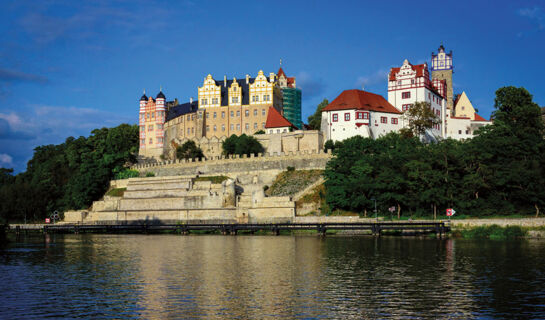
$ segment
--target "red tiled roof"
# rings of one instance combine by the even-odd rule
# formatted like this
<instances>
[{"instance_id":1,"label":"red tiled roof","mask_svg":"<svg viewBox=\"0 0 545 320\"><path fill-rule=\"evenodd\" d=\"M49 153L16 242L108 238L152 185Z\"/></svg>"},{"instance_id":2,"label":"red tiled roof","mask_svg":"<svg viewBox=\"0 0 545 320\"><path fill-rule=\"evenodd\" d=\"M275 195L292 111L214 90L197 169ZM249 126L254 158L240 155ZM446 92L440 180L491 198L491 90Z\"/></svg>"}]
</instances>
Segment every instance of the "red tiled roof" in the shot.
<instances>
[{"instance_id":1,"label":"red tiled roof","mask_svg":"<svg viewBox=\"0 0 545 320\"><path fill-rule=\"evenodd\" d=\"M489 121L491 120L487 120L485 119L481 116L476 113L474 115L474 121Z\"/></svg>"},{"instance_id":2,"label":"red tiled roof","mask_svg":"<svg viewBox=\"0 0 545 320\"><path fill-rule=\"evenodd\" d=\"M280 67L277 73L277 76L280 77L281 75L285 75L283 76L287 77L284 72L282 68Z\"/></svg>"},{"instance_id":3,"label":"red tiled roof","mask_svg":"<svg viewBox=\"0 0 545 320\"><path fill-rule=\"evenodd\" d=\"M265 128L274 128L285 127L289 127L298 128L295 126L280 114L280 112L273 107L271 107L273 106L269 107L266 123Z\"/></svg>"},{"instance_id":4,"label":"red tiled roof","mask_svg":"<svg viewBox=\"0 0 545 320\"><path fill-rule=\"evenodd\" d=\"M417 73L416 77L420 77L424 76L424 71L427 66L426 64L414 65L413 65L409 63L409 65L411 65L413 71L414 69ZM400 71L400 67L396 68L391 68L389 76L389 81L395 81L396 79L396 74Z\"/></svg>"},{"instance_id":5,"label":"red tiled roof","mask_svg":"<svg viewBox=\"0 0 545 320\"><path fill-rule=\"evenodd\" d=\"M339 96L323 109L323 111L343 110L350 109L355 109L389 113L401 114L402 113L381 96L376 94L360 90L354 89L352 90L344 90Z\"/></svg>"},{"instance_id":6,"label":"red tiled roof","mask_svg":"<svg viewBox=\"0 0 545 320\"><path fill-rule=\"evenodd\" d=\"M295 82L295 77L288 77L287 79L287 83L288 87L293 87L293 85Z\"/></svg>"}]
</instances>

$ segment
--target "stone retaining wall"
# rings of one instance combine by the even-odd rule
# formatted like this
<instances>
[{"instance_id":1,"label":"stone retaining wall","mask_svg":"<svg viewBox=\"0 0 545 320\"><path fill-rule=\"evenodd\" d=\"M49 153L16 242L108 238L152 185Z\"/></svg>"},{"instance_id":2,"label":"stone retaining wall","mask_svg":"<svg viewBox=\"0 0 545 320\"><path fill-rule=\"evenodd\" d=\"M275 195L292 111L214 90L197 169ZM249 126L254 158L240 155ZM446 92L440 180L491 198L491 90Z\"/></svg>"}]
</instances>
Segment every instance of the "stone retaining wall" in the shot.
<instances>
[{"instance_id":1,"label":"stone retaining wall","mask_svg":"<svg viewBox=\"0 0 545 320\"><path fill-rule=\"evenodd\" d=\"M331 152L325 153L321 151L317 153L310 153L300 152L292 153L268 154L246 157L232 156L228 158L223 156L212 159L177 160L160 162L151 164L139 164L131 167L143 173L152 172L157 176L174 176L204 174L209 175L218 174L216 175L238 172L258 172L266 170L285 170L289 167L293 167L296 169L325 169L326 164L332 156Z\"/></svg>"},{"instance_id":2,"label":"stone retaining wall","mask_svg":"<svg viewBox=\"0 0 545 320\"><path fill-rule=\"evenodd\" d=\"M511 226L532 227L541 227L545 226L545 218L529 218L511 219L507 218L503 219L500 218L496 219L471 219L455 220L451 220L451 227L471 227L484 226L497 225L503 227Z\"/></svg>"}]
</instances>

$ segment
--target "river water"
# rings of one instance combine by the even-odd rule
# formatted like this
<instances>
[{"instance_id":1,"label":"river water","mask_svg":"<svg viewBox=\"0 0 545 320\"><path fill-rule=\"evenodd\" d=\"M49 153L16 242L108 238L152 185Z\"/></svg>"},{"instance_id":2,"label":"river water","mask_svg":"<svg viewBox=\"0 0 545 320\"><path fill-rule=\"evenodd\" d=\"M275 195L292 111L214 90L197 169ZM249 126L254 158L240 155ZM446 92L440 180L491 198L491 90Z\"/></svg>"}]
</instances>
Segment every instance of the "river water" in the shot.
<instances>
[{"instance_id":1,"label":"river water","mask_svg":"<svg viewBox=\"0 0 545 320\"><path fill-rule=\"evenodd\" d=\"M545 318L545 241L521 240L514 241L450 240L383 237L379 239L361 236L345 237L294 236L146 235L52 235L21 239L0 249L0 319L42 319L46 317L63 318L133 318L156 319L185 318L215 319L322 318L348 319L371 318Z\"/></svg>"}]
</instances>

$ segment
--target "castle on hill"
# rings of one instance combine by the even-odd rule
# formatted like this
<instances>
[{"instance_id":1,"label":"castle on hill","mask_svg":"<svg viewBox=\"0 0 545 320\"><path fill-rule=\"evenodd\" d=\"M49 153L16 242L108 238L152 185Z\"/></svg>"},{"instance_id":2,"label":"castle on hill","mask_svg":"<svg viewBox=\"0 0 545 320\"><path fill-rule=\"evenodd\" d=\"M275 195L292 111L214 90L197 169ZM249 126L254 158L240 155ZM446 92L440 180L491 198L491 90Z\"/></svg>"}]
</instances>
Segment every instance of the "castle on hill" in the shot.
<instances>
[{"instance_id":1,"label":"castle on hill","mask_svg":"<svg viewBox=\"0 0 545 320\"><path fill-rule=\"evenodd\" d=\"M143 95L140 100L140 155L145 158L174 158L176 147L190 140L195 141L207 158L221 156L223 140L232 135L253 135L265 148L267 153L318 152L327 140L340 141L356 135L375 138L408 126L410 119L404 114L417 102L427 102L439 121L425 133L423 139L431 141L449 138L462 139L472 138L480 127L492 123L479 115L465 91L455 97L453 87L453 52L447 52L442 44L431 56L431 72L427 63L412 65L407 58L399 67L391 68L387 78L388 88L388 98L362 90L346 90L323 109L320 130L306 130L301 120L301 91L296 85L296 77L288 77L281 66L276 74L259 71L255 77L247 76L240 78L217 80L210 74L206 76L198 90L198 99L183 103L176 101L167 101L164 93L160 91L155 98Z\"/></svg>"},{"instance_id":2,"label":"castle on hill","mask_svg":"<svg viewBox=\"0 0 545 320\"><path fill-rule=\"evenodd\" d=\"M248 75L240 79L235 78L231 79L215 80L210 74L205 77L202 86L198 88L198 100L179 104L177 100L167 102L162 89L155 98L143 95L140 100L139 124L140 128L140 156L158 159L163 155L172 157L176 147L187 140L195 140L208 157L221 154L221 141L232 135L251 135L261 131L273 134L288 133L302 128L301 113L301 90L297 88L295 77L288 77L281 67L277 73L269 73L268 77L261 69L253 79Z\"/></svg>"},{"instance_id":3,"label":"castle on hill","mask_svg":"<svg viewBox=\"0 0 545 320\"><path fill-rule=\"evenodd\" d=\"M391 68L388 77L388 100L379 95L360 90L345 90L339 96L323 109L321 129L326 140L340 141L356 135L373 138L392 132L396 132L408 125L409 119L403 114L417 102L427 102L439 121L432 128L426 131L424 138L429 141L449 138L458 139L472 138L480 127L492 123L477 114L465 91L455 98L453 94L453 55L451 50L448 54L442 44L436 53L432 52L431 59L431 76L427 63L413 65L406 58L400 67Z\"/></svg>"}]
</instances>

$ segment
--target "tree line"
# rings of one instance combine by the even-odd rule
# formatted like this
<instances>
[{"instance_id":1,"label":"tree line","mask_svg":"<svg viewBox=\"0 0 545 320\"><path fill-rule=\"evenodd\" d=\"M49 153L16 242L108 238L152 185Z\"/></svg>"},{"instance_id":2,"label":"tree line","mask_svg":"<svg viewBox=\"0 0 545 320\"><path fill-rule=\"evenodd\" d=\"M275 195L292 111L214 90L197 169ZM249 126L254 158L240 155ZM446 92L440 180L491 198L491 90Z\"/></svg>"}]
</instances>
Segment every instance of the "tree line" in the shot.
<instances>
[{"instance_id":1,"label":"tree line","mask_svg":"<svg viewBox=\"0 0 545 320\"><path fill-rule=\"evenodd\" d=\"M386 213L388 208L394 207L398 216L444 215L445 208L454 208L460 214L472 216L527 214L539 214L545 204L545 132L538 105L532 101L532 96L525 88L505 87L497 90L493 115L494 123L480 128L474 138L463 141L449 139L427 144L409 135L392 133L375 140L357 136L328 146L333 148L334 158L328 163L325 171L326 201L331 208L348 210L365 214L374 211L375 199L380 212Z\"/></svg>"},{"instance_id":2,"label":"tree line","mask_svg":"<svg viewBox=\"0 0 545 320\"><path fill-rule=\"evenodd\" d=\"M69 209L81 209L89 207L93 201L102 198L109 185L109 181L117 174L125 170L127 166L135 162L138 151L139 135L138 125L123 124L113 128L94 129L89 137L67 138L64 143L56 145L46 145L35 148L32 159L28 162L26 171L13 176L13 169L0 168L0 220L7 221L41 221L55 211L62 212Z\"/></svg>"}]
</instances>

